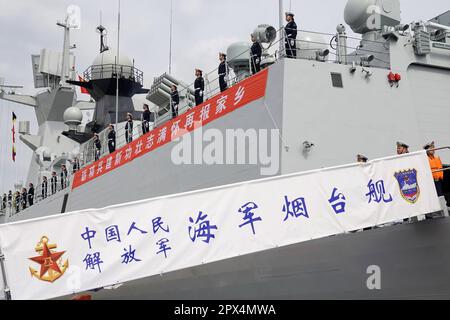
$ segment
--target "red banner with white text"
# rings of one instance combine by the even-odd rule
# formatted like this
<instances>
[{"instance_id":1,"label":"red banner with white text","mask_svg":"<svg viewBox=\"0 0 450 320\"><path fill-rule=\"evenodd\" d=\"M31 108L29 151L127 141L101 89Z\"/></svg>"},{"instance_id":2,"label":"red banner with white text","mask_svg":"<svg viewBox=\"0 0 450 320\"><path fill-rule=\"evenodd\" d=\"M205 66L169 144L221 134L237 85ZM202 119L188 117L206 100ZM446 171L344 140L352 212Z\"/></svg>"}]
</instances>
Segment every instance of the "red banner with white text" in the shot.
<instances>
[{"instance_id":1,"label":"red banner with white text","mask_svg":"<svg viewBox=\"0 0 450 320\"><path fill-rule=\"evenodd\" d=\"M197 124L205 125L265 96L268 74L267 69L237 84L200 105L195 107L176 118L155 129L131 143L126 145L113 153L86 167L79 171L75 174L72 188L75 189L89 182L158 148L184 135L193 131L199 127Z\"/></svg>"}]
</instances>

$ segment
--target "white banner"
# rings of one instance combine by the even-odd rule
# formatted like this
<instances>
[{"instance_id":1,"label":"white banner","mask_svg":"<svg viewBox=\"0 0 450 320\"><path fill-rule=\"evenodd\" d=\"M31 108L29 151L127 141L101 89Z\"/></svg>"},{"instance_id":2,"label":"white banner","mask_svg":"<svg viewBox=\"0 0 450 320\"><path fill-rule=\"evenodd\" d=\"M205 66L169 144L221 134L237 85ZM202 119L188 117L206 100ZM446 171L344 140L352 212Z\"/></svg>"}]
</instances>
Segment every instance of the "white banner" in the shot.
<instances>
[{"instance_id":1,"label":"white banner","mask_svg":"<svg viewBox=\"0 0 450 320\"><path fill-rule=\"evenodd\" d=\"M103 209L88 210L0 226L0 243L5 256L7 278L13 299L46 299L103 287L225 259L396 221L441 210L425 151L404 156L375 160L367 164L357 164L248 182L120 205Z\"/></svg>"}]
</instances>

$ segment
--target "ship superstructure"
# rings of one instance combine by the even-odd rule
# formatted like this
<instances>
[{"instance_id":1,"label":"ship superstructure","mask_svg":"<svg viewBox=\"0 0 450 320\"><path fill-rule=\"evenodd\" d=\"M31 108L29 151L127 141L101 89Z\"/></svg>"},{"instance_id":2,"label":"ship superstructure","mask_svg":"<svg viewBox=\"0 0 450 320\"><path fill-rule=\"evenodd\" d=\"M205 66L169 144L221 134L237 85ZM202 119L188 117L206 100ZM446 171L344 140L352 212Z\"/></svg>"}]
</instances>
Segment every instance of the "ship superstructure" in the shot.
<instances>
[{"instance_id":1,"label":"ship superstructure","mask_svg":"<svg viewBox=\"0 0 450 320\"><path fill-rule=\"evenodd\" d=\"M42 49L39 55L32 55L31 59L33 71L35 89L43 89L35 96L22 95L14 93L8 93L4 90L0 90L0 99L20 104L34 108L38 125L38 131L36 135L29 134L29 121L23 121L21 125L20 140L34 152L28 174L27 181L40 184L44 175L49 176L53 170L60 171L61 165L71 162L79 151L79 143L65 137L64 133L67 129L66 121L70 119L70 112L65 115L66 109L76 106L75 118L79 118L81 125L82 112L95 110L93 104L87 101L78 101L75 87L67 83L68 80L76 79L75 62L75 55L71 51L76 48L70 44L70 32L77 26L69 25L70 18L68 14L64 22L58 22L58 26L64 28L64 36L63 51L59 52L48 49Z\"/></svg>"}]
</instances>

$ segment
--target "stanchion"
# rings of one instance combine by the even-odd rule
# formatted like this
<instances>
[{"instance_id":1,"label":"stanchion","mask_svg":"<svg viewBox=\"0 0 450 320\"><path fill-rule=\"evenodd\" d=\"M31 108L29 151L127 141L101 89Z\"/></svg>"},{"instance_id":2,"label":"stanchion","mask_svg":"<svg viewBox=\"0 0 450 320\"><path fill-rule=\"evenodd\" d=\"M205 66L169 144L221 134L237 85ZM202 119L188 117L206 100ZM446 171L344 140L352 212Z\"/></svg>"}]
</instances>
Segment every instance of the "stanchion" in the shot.
<instances>
[{"instance_id":1,"label":"stanchion","mask_svg":"<svg viewBox=\"0 0 450 320\"><path fill-rule=\"evenodd\" d=\"M6 273L6 268L4 263L5 257L1 250L0 248L0 267L4 285L5 300L11 300L11 296L10 291L7 280Z\"/></svg>"}]
</instances>

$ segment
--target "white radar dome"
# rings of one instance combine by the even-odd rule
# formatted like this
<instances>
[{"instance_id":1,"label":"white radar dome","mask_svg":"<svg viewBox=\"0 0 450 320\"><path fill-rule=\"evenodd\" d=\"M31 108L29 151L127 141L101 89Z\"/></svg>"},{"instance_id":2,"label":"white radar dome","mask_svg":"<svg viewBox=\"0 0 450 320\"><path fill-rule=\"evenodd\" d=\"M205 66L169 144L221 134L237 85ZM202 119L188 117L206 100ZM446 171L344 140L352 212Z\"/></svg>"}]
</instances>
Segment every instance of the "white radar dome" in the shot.
<instances>
[{"instance_id":1,"label":"white radar dome","mask_svg":"<svg viewBox=\"0 0 450 320\"><path fill-rule=\"evenodd\" d=\"M237 80L240 81L242 80L250 74L250 52L251 44L247 42L237 42L230 45L227 50L227 60L229 65L233 70L237 77Z\"/></svg>"},{"instance_id":2,"label":"white radar dome","mask_svg":"<svg viewBox=\"0 0 450 320\"><path fill-rule=\"evenodd\" d=\"M72 122L76 122L81 123L83 118L83 115L80 109L76 107L70 107L66 109L63 115L63 118L65 123Z\"/></svg>"},{"instance_id":3,"label":"white radar dome","mask_svg":"<svg viewBox=\"0 0 450 320\"><path fill-rule=\"evenodd\" d=\"M322 35L314 33L303 32L299 32L297 39L297 56L303 59L309 59L313 60L316 59L318 51L323 51L328 50L329 46L328 42Z\"/></svg>"},{"instance_id":4,"label":"white radar dome","mask_svg":"<svg viewBox=\"0 0 450 320\"><path fill-rule=\"evenodd\" d=\"M128 78L133 75L133 64L132 60L125 55L121 53L119 59L117 63L116 62L117 55L115 50L107 50L100 54L96 57L90 70L91 74L90 76L90 80L105 79L115 78L117 73L122 77ZM117 65L117 71L116 68L116 63Z\"/></svg>"},{"instance_id":5,"label":"white radar dome","mask_svg":"<svg viewBox=\"0 0 450 320\"><path fill-rule=\"evenodd\" d=\"M228 47L227 52L227 60L230 67L234 69L237 66L241 66L243 65L248 67L249 63L250 56L250 52L251 44L247 42L236 42L238 43L234 43Z\"/></svg>"},{"instance_id":6,"label":"white radar dome","mask_svg":"<svg viewBox=\"0 0 450 320\"><path fill-rule=\"evenodd\" d=\"M117 55L116 51L111 49L99 54L94 60L92 65L94 66L107 65L116 64L116 59ZM125 55L121 53L120 53L119 57L119 61L117 63L119 65L132 67L134 65L133 64L132 60Z\"/></svg>"},{"instance_id":7,"label":"white radar dome","mask_svg":"<svg viewBox=\"0 0 450 320\"><path fill-rule=\"evenodd\" d=\"M400 15L400 4L399 0L349 0L346 5L344 14L345 22L351 27L354 32L362 34L376 30L382 30L384 25L391 26L396 26L401 22Z\"/></svg>"},{"instance_id":8,"label":"white radar dome","mask_svg":"<svg viewBox=\"0 0 450 320\"><path fill-rule=\"evenodd\" d=\"M83 115L80 109L76 107L70 107L65 110L65 111L63 115L64 123L69 126L69 130L75 130L76 132L77 126L78 126L82 123Z\"/></svg>"}]
</instances>

